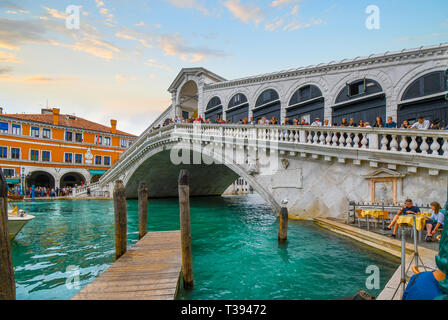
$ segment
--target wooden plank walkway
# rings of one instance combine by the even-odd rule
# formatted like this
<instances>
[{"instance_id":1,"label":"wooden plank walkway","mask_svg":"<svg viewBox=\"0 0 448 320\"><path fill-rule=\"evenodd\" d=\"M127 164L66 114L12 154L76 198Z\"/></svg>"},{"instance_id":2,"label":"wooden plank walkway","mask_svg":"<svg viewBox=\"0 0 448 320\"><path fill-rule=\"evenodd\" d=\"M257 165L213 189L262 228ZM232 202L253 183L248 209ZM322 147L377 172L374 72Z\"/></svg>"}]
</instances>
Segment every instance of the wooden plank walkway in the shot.
<instances>
[{"instance_id":1,"label":"wooden plank walkway","mask_svg":"<svg viewBox=\"0 0 448 320\"><path fill-rule=\"evenodd\" d=\"M181 254L181 238L180 231L171 231L167 232L157 232L149 233L130 249L101 275L72 298L72 300L175 300L177 293L180 279L182 259Z\"/></svg>"}]
</instances>

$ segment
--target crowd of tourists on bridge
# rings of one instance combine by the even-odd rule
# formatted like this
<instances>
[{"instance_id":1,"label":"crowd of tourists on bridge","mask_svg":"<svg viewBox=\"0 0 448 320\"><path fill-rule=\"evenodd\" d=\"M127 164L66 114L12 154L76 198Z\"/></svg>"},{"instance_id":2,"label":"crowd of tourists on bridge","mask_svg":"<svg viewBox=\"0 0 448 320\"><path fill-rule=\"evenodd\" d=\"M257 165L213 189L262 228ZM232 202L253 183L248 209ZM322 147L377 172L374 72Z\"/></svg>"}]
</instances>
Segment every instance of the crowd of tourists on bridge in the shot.
<instances>
[{"instance_id":1,"label":"crowd of tourists on bridge","mask_svg":"<svg viewBox=\"0 0 448 320\"><path fill-rule=\"evenodd\" d=\"M313 122L310 123L303 119L292 118L286 117L282 124L282 125L295 126L307 126L330 127L342 127L365 128L407 129L430 130L448 130L448 126L444 127L442 125L442 121L438 119L431 121L423 117L419 117L416 122L412 123L408 120L404 120L400 125L395 122L392 117L388 117L385 122L381 117L377 117L375 123L372 124L368 121L361 120L357 123L354 118L343 118L340 123L335 122L331 124L329 120L320 121L322 120L319 118L315 118ZM181 123L228 124L251 125L279 125L280 121L276 117L272 117L269 121L265 116L256 121L253 117L248 120L248 118L241 119L235 123L230 120L225 121L219 118L214 122L209 119L203 119L202 117L185 119L178 117L165 120L163 126L167 126L172 124ZM161 124L151 129L155 131L161 128Z\"/></svg>"}]
</instances>

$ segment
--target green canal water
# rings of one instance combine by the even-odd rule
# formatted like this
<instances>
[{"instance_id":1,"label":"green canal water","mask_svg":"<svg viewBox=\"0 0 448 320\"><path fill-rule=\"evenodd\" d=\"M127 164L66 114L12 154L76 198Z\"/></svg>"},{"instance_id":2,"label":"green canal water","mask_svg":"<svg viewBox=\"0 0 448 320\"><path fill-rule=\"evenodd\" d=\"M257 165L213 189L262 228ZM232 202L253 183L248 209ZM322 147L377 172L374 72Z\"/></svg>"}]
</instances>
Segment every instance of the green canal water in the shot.
<instances>
[{"instance_id":1,"label":"green canal water","mask_svg":"<svg viewBox=\"0 0 448 320\"><path fill-rule=\"evenodd\" d=\"M309 299L331 299L353 295L360 289L366 290L366 268L374 264L380 268L380 290L367 290L374 295L378 294L400 263L397 259L373 250L358 243L318 227L311 222L290 221L288 245L279 246L277 242L278 222L275 215L259 196L253 195L245 197L224 197L192 199L191 204L195 289L191 292L180 291L178 299L286 299L290 300ZM112 201L76 201L29 202L17 204L20 208L36 216L21 232L12 243L18 299L69 299L80 290L66 285L66 281L74 272L66 267L73 266L79 269L80 289L91 282L112 264L114 259L114 221ZM164 200L151 200L149 206L149 231L175 230L179 228L178 202L174 199ZM128 233L129 245L136 243L138 235L137 201L128 201Z\"/></svg>"}]
</instances>

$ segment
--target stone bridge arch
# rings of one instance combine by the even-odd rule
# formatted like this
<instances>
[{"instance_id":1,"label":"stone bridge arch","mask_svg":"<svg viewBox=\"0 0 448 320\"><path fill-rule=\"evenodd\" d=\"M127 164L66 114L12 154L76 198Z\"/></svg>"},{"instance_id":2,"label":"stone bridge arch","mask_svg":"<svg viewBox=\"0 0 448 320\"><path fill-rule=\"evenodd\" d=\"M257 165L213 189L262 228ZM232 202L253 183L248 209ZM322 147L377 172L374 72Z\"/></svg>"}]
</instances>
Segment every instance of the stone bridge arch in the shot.
<instances>
[{"instance_id":1,"label":"stone bridge arch","mask_svg":"<svg viewBox=\"0 0 448 320\"><path fill-rule=\"evenodd\" d=\"M190 174L190 196L221 196L228 187L236 180L240 177L244 178L254 189L271 207L277 214L281 208L279 204L269 190L264 187L254 176L250 175L243 166L235 163L218 164L218 158L206 149L200 149L200 145L192 145L190 151L193 159L193 153L200 153L214 161L210 166L204 163L200 164L187 164L175 165L170 160L170 155L175 143L173 143L157 148L145 153L127 172L123 180L126 190L126 196L129 198L137 198L137 192L139 183L143 181L147 183L149 187L149 194L151 198L158 198L177 197L177 181L180 170L185 169L189 170Z\"/></svg>"}]
</instances>

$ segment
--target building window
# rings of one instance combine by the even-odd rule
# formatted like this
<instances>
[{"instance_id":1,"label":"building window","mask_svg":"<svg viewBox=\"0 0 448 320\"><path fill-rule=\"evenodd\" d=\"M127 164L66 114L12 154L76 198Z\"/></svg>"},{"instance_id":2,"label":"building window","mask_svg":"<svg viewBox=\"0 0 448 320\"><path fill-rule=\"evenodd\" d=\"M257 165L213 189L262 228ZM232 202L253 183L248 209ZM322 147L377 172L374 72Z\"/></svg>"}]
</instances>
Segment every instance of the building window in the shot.
<instances>
[{"instance_id":1,"label":"building window","mask_svg":"<svg viewBox=\"0 0 448 320\"><path fill-rule=\"evenodd\" d=\"M70 153L65 153L65 163L72 163L73 155Z\"/></svg>"},{"instance_id":2,"label":"building window","mask_svg":"<svg viewBox=\"0 0 448 320\"><path fill-rule=\"evenodd\" d=\"M17 135L21 135L21 125L13 124L12 125L12 134Z\"/></svg>"},{"instance_id":3,"label":"building window","mask_svg":"<svg viewBox=\"0 0 448 320\"><path fill-rule=\"evenodd\" d=\"M83 141L83 134L81 133L76 133L75 136L75 141L79 143L82 143Z\"/></svg>"},{"instance_id":4,"label":"building window","mask_svg":"<svg viewBox=\"0 0 448 320\"><path fill-rule=\"evenodd\" d=\"M8 151L7 147L0 147L0 158L3 158L4 159L8 157Z\"/></svg>"},{"instance_id":5,"label":"building window","mask_svg":"<svg viewBox=\"0 0 448 320\"><path fill-rule=\"evenodd\" d=\"M37 139L40 135L40 128L38 127L32 127L31 130L31 136L33 137L37 137Z\"/></svg>"},{"instance_id":6,"label":"building window","mask_svg":"<svg viewBox=\"0 0 448 320\"><path fill-rule=\"evenodd\" d=\"M121 139L121 143L120 141L121 147L125 148L127 146L127 142L126 139Z\"/></svg>"},{"instance_id":7,"label":"building window","mask_svg":"<svg viewBox=\"0 0 448 320\"><path fill-rule=\"evenodd\" d=\"M104 144L107 146L111 146L111 138L109 137L105 137L104 140Z\"/></svg>"},{"instance_id":8,"label":"building window","mask_svg":"<svg viewBox=\"0 0 448 320\"><path fill-rule=\"evenodd\" d=\"M133 145L134 141L129 140L129 147L131 147Z\"/></svg>"},{"instance_id":9,"label":"building window","mask_svg":"<svg viewBox=\"0 0 448 320\"><path fill-rule=\"evenodd\" d=\"M15 177L15 169L3 169L4 176L7 177Z\"/></svg>"},{"instance_id":10,"label":"building window","mask_svg":"<svg viewBox=\"0 0 448 320\"><path fill-rule=\"evenodd\" d=\"M111 158L109 156L105 156L104 159L104 165L106 166L110 166L111 162Z\"/></svg>"},{"instance_id":11,"label":"building window","mask_svg":"<svg viewBox=\"0 0 448 320\"><path fill-rule=\"evenodd\" d=\"M18 148L11 148L11 158L14 159L20 159L20 149Z\"/></svg>"},{"instance_id":12,"label":"building window","mask_svg":"<svg viewBox=\"0 0 448 320\"><path fill-rule=\"evenodd\" d=\"M31 161L39 161L39 151L37 150L31 150Z\"/></svg>"},{"instance_id":13,"label":"building window","mask_svg":"<svg viewBox=\"0 0 448 320\"><path fill-rule=\"evenodd\" d=\"M95 165L101 165L102 163L102 157L100 156L95 156Z\"/></svg>"},{"instance_id":14,"label":"building window","mask_svg":"<svg viewBox=\"0 0 448 320\"><path fill-rule=\"evenodd\" d=\"M101 146L103 139L103 137L102 136L98 136L98 144L100 144Z\"/></svg>"},{"instance_id":15,"label":"building window","mask_svg":"<svg viewBox=\"0 0 448 320\"><path fill-rule=\"evenodd\" d=\"M50 152L48 151L43 151L42 154L42 161L46 162L50 162Z\"/></svg>"},{"instance_id":16,"label":"building window","mask_svg":"<svg viewBox=\"0 0 448 320\"><path fill-rule=\"evenodd\" d=\"M364 81L360 81L349 85L349 96L355 96L360 94L365 93L366 86L366 82Z\"/></svg>"},{"instance_id":17,"label":"building window","mask_svg":"<svg viewBox=\"0 0 448 320\"><path fill-rule=\"evenodd\" d=\"M4 122L0 122L0 133L8 133L9 131L9 125L6 121L6 123Z\"/></svg>"},{"instance_id":18,"label":"building window","mask_svg":"<svg viewBox=\"0 0 448 320\"><path fill-rule=\"evenodd\" d=\"M65 140L68 141L73 141L73 132L67 131L66 130L65 136Z\"/></svg>"},{"instance_id":19,"label":"building window","mask_svg":"<svg viewBox=\"0 0 448 320\"><path fill-rule=\"evenodd\" d=\"M75 157L75 163L78 164L82 164L82 160L83 158L82 154L76 154Z\"/></svg>"},{"instance_id":20,"label":"building window","mask_svg":"<svg viewBox=\"0 0 448 320\"><path fill-rule=\"evenodd\" d=\"M42 137L48 139L52 138L51 137L51 129L45 128L44 127Z\"/></svg>"}]
</instances>

